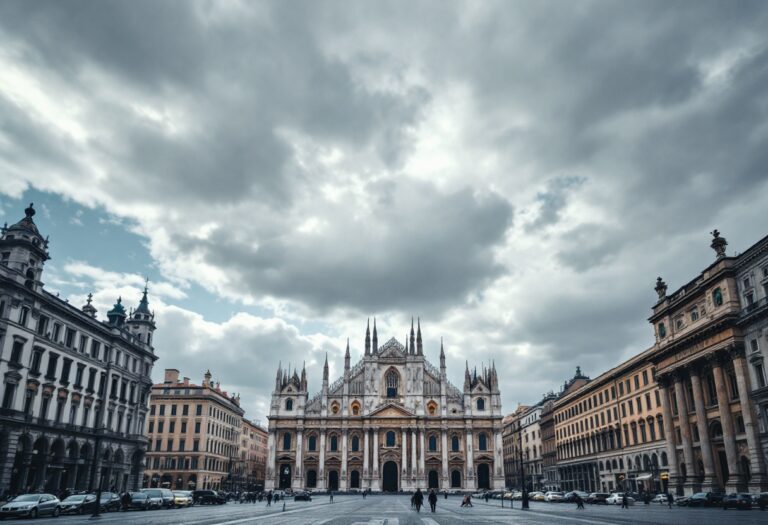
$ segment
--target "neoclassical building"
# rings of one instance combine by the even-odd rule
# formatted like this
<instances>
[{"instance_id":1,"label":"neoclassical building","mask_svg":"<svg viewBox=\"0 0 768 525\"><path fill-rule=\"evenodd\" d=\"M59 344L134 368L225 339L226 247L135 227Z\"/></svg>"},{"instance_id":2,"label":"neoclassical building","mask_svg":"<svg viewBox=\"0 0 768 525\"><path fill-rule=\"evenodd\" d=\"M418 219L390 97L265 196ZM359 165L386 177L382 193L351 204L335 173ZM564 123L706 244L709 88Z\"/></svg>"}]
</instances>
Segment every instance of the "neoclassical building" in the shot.
<instances>
[{"instance_id":1,"label":"neoclassical building","mask_svg":"<svg viewBox=\"0 0 768 525\"><path fill-rule=\"evenodd\" d=\"M30 491L91 490L100 484L105 489L122 490L138 488L142 477L147 441L144 435L151 371L156 358L151 339L155 329L154 315L149 308L146 289L137 307L128 314L119 299L105 319L99 319L89 296L87 304L79 308L43 289L43 266L49 258L48 239L42 236L33 219L35 209L30 204L20 222L0 229L0 377L3 381L0 396L0 493Z\"/></svg>"},{"instance_id":2,"label":"neoclassical building","mask_svg":"<svg viewBox=\"0 0 768 525\"><path fill-rule=\"evenodd\" d=\"M354 366L350 366L350 351L347 343L343 376L330 384L327 360L324 367L321 391L310 398L305 370L291 372L278 368L269 417L268 456L265 488L312 488L334 490L410 491L419 488L449 489L504 488L502 445L502 412L495 366L471 373L467 364L463 389L459 390L447 380L444 351L441 344L439 369L432 365L424 356L420 325L415 332L413 323L405 347L393 337L379 348L375 319L372 331L366 329L364 356Z\"/></svg>"}]
</instances>

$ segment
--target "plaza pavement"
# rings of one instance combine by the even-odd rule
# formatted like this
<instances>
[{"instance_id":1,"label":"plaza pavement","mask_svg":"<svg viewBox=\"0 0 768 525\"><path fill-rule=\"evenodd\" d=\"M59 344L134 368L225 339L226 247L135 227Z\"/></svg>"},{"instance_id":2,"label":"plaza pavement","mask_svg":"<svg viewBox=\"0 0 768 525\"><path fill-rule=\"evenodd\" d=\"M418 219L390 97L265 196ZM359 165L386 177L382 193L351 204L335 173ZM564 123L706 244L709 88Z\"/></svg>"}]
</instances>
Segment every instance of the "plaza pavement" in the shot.
<instances>
[{"instance_id":1,"label":"plaza pavement","mask_svg":"<svg viewBox=\"0 0 768 525\"><path fill-rule=\"evenodd\" d=\"M474 508L461 508L459 496L438 499L437 513L430 513L428 505L419 513L411 509L409 495L371 495L364 499L360 495L349 496L335 496L334 503L330 503L328 496L317 496L310 502L295 502L291 499L285 501L285 511L282 501L269 507L265 503L245 504L228 503L222 506L198 506L186 509L104 514L98 522L112 525L356 525L443 525L501 523L528 525L551 524L587 524L710 525L755 525L768 523L768 512L709 509L668 508L664 505L636 505L626 510L616 506L586 506L585 510L576 511L574 504L552 504L531 502L531 510L521 511L519 500L511 510L507 501L503 509L498 501L492 500L488 502L473 500ZM87 517L63 516L54 521L59 525L95 523Z\"/></svg>"}]
</instances>

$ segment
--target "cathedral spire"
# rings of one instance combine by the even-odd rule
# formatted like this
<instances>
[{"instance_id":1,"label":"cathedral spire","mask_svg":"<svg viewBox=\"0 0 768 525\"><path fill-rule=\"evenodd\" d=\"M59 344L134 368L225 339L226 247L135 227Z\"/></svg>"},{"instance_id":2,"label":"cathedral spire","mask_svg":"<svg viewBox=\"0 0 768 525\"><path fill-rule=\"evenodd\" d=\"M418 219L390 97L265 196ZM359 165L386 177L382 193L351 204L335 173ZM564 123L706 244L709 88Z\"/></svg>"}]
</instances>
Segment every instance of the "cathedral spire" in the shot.
<instances>
[{"instance_id":1,"label":"cathedral spire","mask_svg":"<svg viewBox=\"0 0 768 525\"><path fill-rule=\"evenodd\" d=\"M281 365L281 361L280 360L278 367L276 375L276 379L275 388L276 391L280 391L281 387L282 375Z\"/></svg>"},{"instance_id":2,"label":"cathedral spire","mask_svg":"<svg viewBox=\"0 0 768 525\"><path fill-rule=\"evenodd\" d=\"M441 336L440 356L440 365L441 369L444 369L446 365L445 364L445 356L442 337Z\"/></svg>"},{"instance_id":3,"label":"cathedral spire","mask_svg":"<svg viewBox=\"0 0 768 525\"><path fill-rule=\"evenodd\" d=\"M376 319L374 316L373 331L373 339L372 337L373 352L376 353L378 352L378 341L377 332Z\"/></svg>"},{"instance_id":4,"label":"cathedral spire","mask_svg":"<svg viewBox=\"0 0 768 525\"><path fill-rule=\"evenodd\" d=\"M417 340L416 338L417 346L417 355L423 355L423 348L421 331L420 326L420 318L417 318L417 324L418 328L417 333Z\"/></svg>"},{"instance_id":5,"label":"cathedral spire","mask_svg":"<svg viewBox=\"0 0 768 525\"><path fill-rule=\"evenodd\" d=\"M304 361L302 368L301 376L300 385L302 391L306 391L307 389L307 383L306 372L305 363Z\"/></svg>"},{"instance_id":6,"label":"cathedral spire","mask_svg":"<svg viewBox=\"0 0 768 525\"><path fill-rule=\"evenodd\" d=\"M324 367L323 368L323 382L326 383L328 382L329 378L328 357L326 352Z\"/></svg>"},{"instance_id":7,"label":"cathedral spire","mask_svg":"<svg viewBox=\"0 0 768 525\"><path fill-rule=\"evenodd\" d=\"M468 361L465 361L465 372L464 387L464 391L467 392L470 390L471 385L471 381L470 374L468 366Z\"/></svg>"},{"instance_id":8,"label":"cathedral spire","mask_svg":"<svg viewBox=\"0 0 768 525\"><path fill-rule=\"evenodd\" d=\"M367 324L365 340L365 354L366 356L370 355L371 344L370 335L370 319L368 319Z\"/></svg>"},{"instance_id":9,"label":"cathedral spire","mask_svg":"<svg viewBox=\"0 0 768 525\"><path fill-rule=\"evenodd\" d=\"M407 334L406 333L405 342L405 352L406 356L409 352L408 339L408 338Z\"/></svg>"},{"instance_id":10,"label":"cathedral spire","mask_svg":"<svg viewBox=\"0 0 768 525\"><path fill-rule=\"evenodd\" d=\"M344 369L345 367L345 372L348 372L350 367L350 355L349 338L347 338L347 342L345 356L345 362Z\"/></svg>"},{"instance_id":11,"label":"cathedral spire","mask_svg":"<svg viewBox=\"0 0 768 525\"><path fill-rule=\"evenodd\" d=\"M415 346L416 348L415 342L414 321L413 316L412 319L410 334L410 353L413 354L415 353Z\"/></svg>"}]
</instances>

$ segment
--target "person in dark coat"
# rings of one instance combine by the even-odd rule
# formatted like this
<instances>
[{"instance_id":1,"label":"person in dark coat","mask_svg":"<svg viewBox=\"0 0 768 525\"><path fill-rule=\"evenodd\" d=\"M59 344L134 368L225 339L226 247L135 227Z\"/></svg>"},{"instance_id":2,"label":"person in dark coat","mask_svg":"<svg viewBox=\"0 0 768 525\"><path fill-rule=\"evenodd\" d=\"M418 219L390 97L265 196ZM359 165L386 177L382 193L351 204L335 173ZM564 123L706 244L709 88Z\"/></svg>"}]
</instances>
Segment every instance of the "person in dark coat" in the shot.
<instances>
[{"instance_id":1,"label":"person in dark coat","mask_svg":"<svg viewBox=\"0 0 768 525\"><path fill-rule=\"evenodd\" d=\"M414 503L416 507L417 512L420 512L420 509L423 503L423 494L419 488L418 487L413 497Z\"/></svg>"},{"instance_id":2,"label":"person in dark coat","mask_svg":"<svg viewBox=\"0 0 768 525\"><path fill-rule=\"evenodd\" d=\"M575 496L575 501L577 504L577 510L584 510L584 502L580 495L577 493L573 496Z\"/></svg>"},{"instance_id":3,"label":"person in dark coat","mask_svg":"<svg viewBox=\"0 0 768 525\"><path fill-rule=\"evenodd\" d=\"M272 500L273 498L271 490L270 492L268 492L266 497L267 501L267 506L271 506Z\"/></svg>"},{"instance_id":4,"label":"person in dark coat","mask_svg":"<svg viewBox=\"0 0 768 525\"><path fill-rule=\"evenodd\" d=\"M628 503L627 494L626 492L622 494L622 503L621 508L624 509L628 509Z\"/></svg>"},{"instance_id":5,"label":"person in dark coat","mask_svg":"<svg viewBox=\"0 0 768 525\"><path fill-rule=\"evenodd\" d=\"M671 509L673 504L674 498L672 493L668 491L667 496L668 504L668 508L670 508Z\"/></svg>"},{"instance_id":6,"label":"person in dark coat","mask_svg":"<svg viewBox=\"0 0 768 525\"><path fill-rule=\"evenodd\" d=\"M428 500L430 504L431 510L434 514L435 510L436 512L437 495L434 489L432 489L428 497Z\"/></svg>"},{"instance_id":7,"label":"person in dark coat","mask_svg":"<svg viewBox=\"0 0 768 525\"><path fill-rule=\"evenodd\" d=\"M126 491L123 495L122 498L122 502L121 500L123 510L125 511L129 510L131 502L131 498L130 493Z\"/></svg>"}]
</instances>

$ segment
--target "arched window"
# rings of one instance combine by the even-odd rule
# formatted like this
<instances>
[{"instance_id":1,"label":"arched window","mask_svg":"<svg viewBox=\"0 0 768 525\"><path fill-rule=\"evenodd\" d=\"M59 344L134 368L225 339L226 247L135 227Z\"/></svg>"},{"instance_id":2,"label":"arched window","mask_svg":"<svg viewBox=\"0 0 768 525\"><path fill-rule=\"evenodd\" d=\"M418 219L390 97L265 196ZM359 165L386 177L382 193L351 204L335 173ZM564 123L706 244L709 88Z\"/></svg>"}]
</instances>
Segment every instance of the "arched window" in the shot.
<instances>
[{"instance_id":1,"label":"arched window","mask_svg":"<svg viewBox=\"0 0 768 525\"><path fill-rule=\"evenodd\" d=\"M451 439L451 450L454 452L459 452L460 447L460 443L459 438L457 435L453 435Z\"/></svg>"},{"instance_id":2,"label":"arched window","mask_svg":"<svg viewBox=\"0 0 768 525\"><path fill-rule=\"evenodd\" d=\"M355 435L355 436L352 437L351 444L351 449L354 453L355 452L359 451L359 437Z\"/></svg>"},{"instance_id":3,"label":"arched window","mask_svg":"<svg viewBox=\"0 0 768 525\"><path fill-rule=\"evenodd\" d=\"M600 461L599 464L599 469L600 471L604 470L602 461Z\"/></svg>"},{"instance_id":4,"label":"arched window","mask_svg":"<svg viewBox=\"0 0 768 525\"><path fill-rule=\"evenodd\" d=\"M429 451L433 452L437 450L437 438L434 434L429 436Z\"/></svg>"},{"instance_id":5,"label":"arched window","mask_svg":"<svg viewBox=\"0 0 768 525\"><path fill-rule=\"evenodd\" d=\"M335 434L330 437L330 450L333 451L337 451L338 449L338 438Z\"/></svg>"},{"instance_id":6,"label":"arched window","mask_svg":"<svg viewBox=\"0 0 768 525\"><path fill-rule=\"evenodd\" d=\"M721 306L723 303L723 297L721 288L717 287L713 292L712 295L712 299L715 306Z\"/></svg>"},{"instance_id":7,"label":"arched window","mask_svg":"<svg viewBox=\"0 0 768 525\"><path fill-rule=\"evenodd\" d=\"M662 452L661 455L661 465L664 466L668 466L668 460L666 452Z\"/></svg>"},{"instance_id":8,"label":"arched window","mask_svg":"<svg viewBox=\"0 0 768 525\"><path fill-rule=\"evenodd\" d=\"M480 433L478 439L478 449L481 451L486 451L487 449L487 437L485 433Z\"/></svg>"},{"instance_id":9,"label":"arched window","mask_svg":"<svg viewBox=\"0 0 768 525\"><path fill-rule=\"evenodd\" d=\"M659 337L663 339L666 335L666 328L664 323L662 321L660 324L659 322L658 329Z\"/></svg>"},{"instance_id":10,"label":"arched window","mask_svg":"<svg viewBox=\"0 0 768 525\"><path fill-rule=\"evenodd\" d=\"M390 370L386 375L386 390L388 398L395 398L398 396L398 392L399 376L395 370Z\"/></svg>"},{"instance_id":11,"label":"arched window","mask_svg":"<svg viewBox=\"0 0 768 525\"><path fill-rule=\"evenodd\" d=\"M352 415L357 416L359 415L360 409L360 404L356 402L353 402L351 406Z\"/></svg>"},{"instance_id":12,"label":"arched window","mask_svg":"<svg viewBox=\"0 0 768 525\"><path fill-rule=\"evenodd\" d=\"M480 398L482 399L478 399L476 403L477 409L479 411L483 411L485 407L485 404L484 399Z\"/></svg>"},{"instance_id":13,"label":"arched window","mask_svg":"<svg viewBox=\"0 0 768 525\"><path fill-rule=\"evenodd\" d=\"M283 440L283 450L290 450L291 448L291 434L289 433L284 433Z\"/></svg>"},{"instance_id":14,"label":"arched window","mask_svg":"<svg viewBox=\"0 0 768 525\"><path fill-rule=\"evenodd\" d=\"M291 399L287 399L285 403L285 409L288 411L292 411L293 409L293 400Z\"/></svg>"},{"instance_id":15,"label":"arched window","mask_svg":"<svg viewBox=\"0 0 768 525\"><path fill-rule=\"evenodd\" d=\"M317 445L317 443L316 436L312 435L308 437L308 451L316 451Z\"/></svg>"},{"instance_id":16,"label":"arched window","mask_svg":"<svg viewBox=\"0 0 768 525\"><path fill-rule=\"evenodd\" d=\"M722 439L723 433L722 426L719 421L715 420L710 425L710 435L711 439Z\"/></svg>"},{"instance_id":17,"label":"arched window","mask_svg":"<svg viewBox=\"0 0 768 525\"><path fill-rule=\"evenodd\" d=\"M395 445L395 439L396 441L395 432L393 431L388 431L386 434L386 446L389 447L394 447Z\"/></svg>"}]
</instances>

